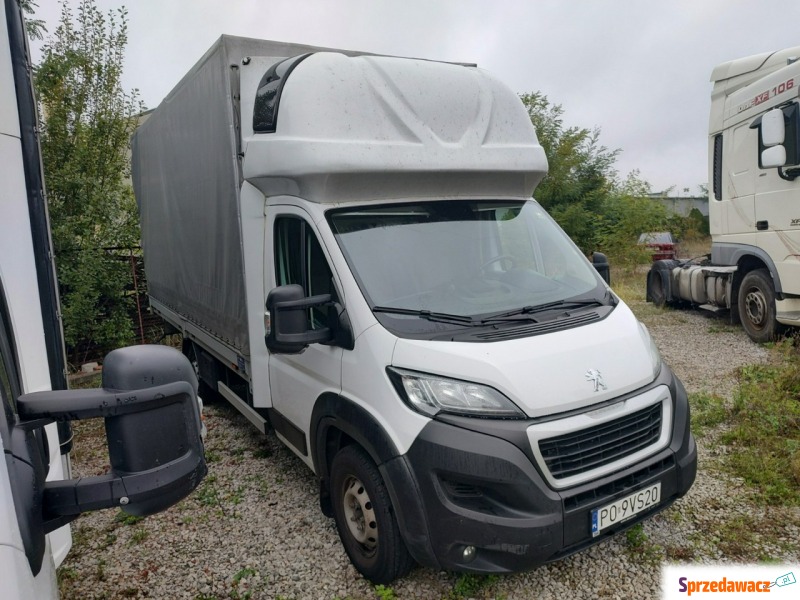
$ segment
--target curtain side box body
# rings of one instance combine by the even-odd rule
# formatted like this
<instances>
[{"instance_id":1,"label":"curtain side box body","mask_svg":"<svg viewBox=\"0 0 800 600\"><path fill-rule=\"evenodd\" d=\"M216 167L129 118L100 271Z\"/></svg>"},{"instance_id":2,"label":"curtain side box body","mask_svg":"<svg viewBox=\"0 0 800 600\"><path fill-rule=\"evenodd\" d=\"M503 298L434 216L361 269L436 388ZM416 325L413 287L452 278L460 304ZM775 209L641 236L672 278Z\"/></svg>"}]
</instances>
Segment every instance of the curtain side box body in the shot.
<instances>
[{"instance_id":1,"label":"curtain side box body","mask_svg":"<svg viewBox=\"0 0 800 600\"><path fill-rule=\"evenodd\" d=\"M249 354L239 197L241 183L240 136L238 125L238 69L246 56L274 56L276 62L283 58L324 49L315 47L227 36L222 36L141 125L132 142L133 185L139 206L146 273L150 296L244 355Z\"/></svg>"}]
</instances>

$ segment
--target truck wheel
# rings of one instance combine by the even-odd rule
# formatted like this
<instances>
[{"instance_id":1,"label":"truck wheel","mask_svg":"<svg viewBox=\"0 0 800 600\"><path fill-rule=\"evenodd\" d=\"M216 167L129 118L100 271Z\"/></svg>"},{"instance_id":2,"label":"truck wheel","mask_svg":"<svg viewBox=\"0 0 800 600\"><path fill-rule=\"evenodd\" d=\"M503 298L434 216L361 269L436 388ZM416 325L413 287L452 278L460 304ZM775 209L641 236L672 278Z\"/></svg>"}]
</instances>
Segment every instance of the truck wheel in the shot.
<instances>
[{"instance_id":1,"label":"truck wheel","mask_svg":"<svg viewBox=\"0 0 800 600\"><path fill-rule=\"evenodd\" d=\"M387 584L407 573L414 564L401 537L387 489L377 468L364 450L351 444L338 452L334 458L331 469L331 496L338 533L351 562L364 577L376 584Z\"/></svg>"},{"instance_id":2,"label":"truck wheel","mask_svg":"<svg viewBox=\"0 0 800 600\"><path fill-rule=\"evenodd\" d=\"M664 288L663 274L657 270L651 269L648 275L648 290L650 298L655 306L660 308L666 306L666 291Z\"/></svg>"},{"instance_id":3,"label":"truck wheel","mask_svg":"<svg viewBox=\"0 0 800 600\"><path fill-rule=\"evenodd\" d=\"M775 296L770 275L766 269L758 269L749 272L743 277L738 296L738 308L742 325L749 337L756 343L763 343L773 340L777 331Z\"/></svg>"}]
</instances>

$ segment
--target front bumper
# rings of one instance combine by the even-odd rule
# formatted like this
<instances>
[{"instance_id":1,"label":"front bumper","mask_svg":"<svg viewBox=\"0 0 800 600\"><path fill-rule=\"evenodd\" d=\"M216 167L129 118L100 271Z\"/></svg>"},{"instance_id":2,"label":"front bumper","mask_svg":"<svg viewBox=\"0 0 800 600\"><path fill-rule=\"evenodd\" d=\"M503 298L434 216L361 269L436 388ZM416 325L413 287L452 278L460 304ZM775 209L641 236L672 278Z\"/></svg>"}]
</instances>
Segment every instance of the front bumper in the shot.
<instances>
[{"instance_id":1,"label":"front bumper","mask_svg":"<svg viewBox=\"0 0 800 600\"><path fill-rule=\"evenodd\" d=\"M669 446L637 463L598 479L558 491L549 486L537 465L524 432L525 423L452 418L430 421L406 454L384 463L384 481L388 482L402 533L412 556L423 565L460 571L485 572L521 571L561 558L600 541L666 508L689 490L696 476L697 449L689 430L689 410L685 389L665 366L654 385L666 383L670 387L674 404L671 440ZM606 530L596 537L591 535L591 510L623 497L656 481L661 481L661 502L652 508ZM477 551L470 560L464 559L464 548L473 545Z\"/></svg>"}]
</instances>

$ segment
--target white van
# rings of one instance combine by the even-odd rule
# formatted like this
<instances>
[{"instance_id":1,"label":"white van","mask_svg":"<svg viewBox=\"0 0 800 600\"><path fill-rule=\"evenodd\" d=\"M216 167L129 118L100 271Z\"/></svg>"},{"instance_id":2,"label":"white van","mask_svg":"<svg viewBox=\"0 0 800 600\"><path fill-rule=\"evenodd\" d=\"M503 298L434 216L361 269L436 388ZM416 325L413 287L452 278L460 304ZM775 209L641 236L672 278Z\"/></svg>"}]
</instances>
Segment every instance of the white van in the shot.
<instances>
[{"instance_id":1,"label":"white van","mask_svg":"<svg viewBox=\"0 0 800 600\"><path fill-rule=\"evenodd\" d=\"M134 187L139 205L151 306L184 336L184 348L205 384L227 399L265 433L271 430L319 476L322 511L335 519L344 547L357 569L376 584L401 576L416 562L436 568L478 572L518 571L555 560L599 541L667 507L690 488L697 468L685 390L661 359L649 333L530 194L547 171L547 161L527 113L515 94L485 71L472 66L382 56L223 36L140 126L133 143Z\"/></svg>"},{"instance_id":2,"label":"white van","mask_svg":"<svg viewBox=\"0 0 800 600\"><path fill-rule=\"evenodd\" d=\"M200 430L200 411L196 397L197 380L189 362L179 352L164 346L139 346L115 350L105 358L102 389L68 391L58 296L37 133L36 107L30 77L31 69L21 10L16 2L0 3L0 235L0 478L0 595L3 599L42 600L57 597L56 569L71 548L70 522L86 511L115 507L135 515L148 515L174 504L194 489L206 473ZM70 420L104 417L109 450L110 471L104 476L70 479ZM141 390L145 377L149 385Z\"/></svg>"}]
</instances>

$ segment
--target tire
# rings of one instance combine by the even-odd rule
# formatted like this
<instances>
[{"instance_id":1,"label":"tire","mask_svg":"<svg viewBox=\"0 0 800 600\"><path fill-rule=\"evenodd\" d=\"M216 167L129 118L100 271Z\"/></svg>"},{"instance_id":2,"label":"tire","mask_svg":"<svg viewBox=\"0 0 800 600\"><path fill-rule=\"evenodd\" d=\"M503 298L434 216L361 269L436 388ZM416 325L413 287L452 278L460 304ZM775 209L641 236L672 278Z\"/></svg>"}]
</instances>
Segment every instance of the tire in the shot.
<instances>
[{"instance_id":1,"label":"tire","mask_svg":"<svg viewBox=\"0 0 800 600\"><path fill-rule=\"evenodd\" d=\"M331 497L337 529L344 548L354 566L366 578L375 584L387 584L409 572L414 563L401 537L387 489L376 466L363 449L354 445L348 445L335 455L331 468Z\"/></svg>"},{"instance_id":2,"label":"tire","mask_svg":"<svg viewBox=\"0 0 800 600\"><path fill-rule=\"evenodd\" d=\"M650 298L656 307L661 308L666 305L666 291L664 288L664 281L662 273L663 272L653 269L649 273L650 284L648 287Z\"/></svg>"},{"instance_id":3,"label":"tire","mask_svg":"<svg viewBox=\"0 0 800 600\"><path fill-rule=\"evenodd\" d=\"M647 278L647 299L653 302L655 306L661 308L679 299L674 297L672 291L672 281L671 272L677 267L681 266L682 261L674 260L661 260L653 262Z\"/></svg>"},{"instance_id":4,"label":"tire","mask_svg":"<svg viewBox=\"0 0 800 600\"><path fill-rule=\"evenodd\" d=\"M766 269L757 269L749 272L745 275L739 288L737 302L741 323L750 339L757 343L764 343L774 340L779 329L776 318L775 295L771 278Z\"/></svg>"},{"instance_id":5,"label":"tire","mask_svg":"<svg viewBox=\"0 0 800 600\"><path fill-rule=\"evenodd\" d=\"M198 380L198 395L202 400L204 405L220 404L222 399L219 393L204 380L200 376L197 353L197 349L193 343L187 340L183 341L182 353L185 355L192 365Z\"/></svg>"}]
</instances>

